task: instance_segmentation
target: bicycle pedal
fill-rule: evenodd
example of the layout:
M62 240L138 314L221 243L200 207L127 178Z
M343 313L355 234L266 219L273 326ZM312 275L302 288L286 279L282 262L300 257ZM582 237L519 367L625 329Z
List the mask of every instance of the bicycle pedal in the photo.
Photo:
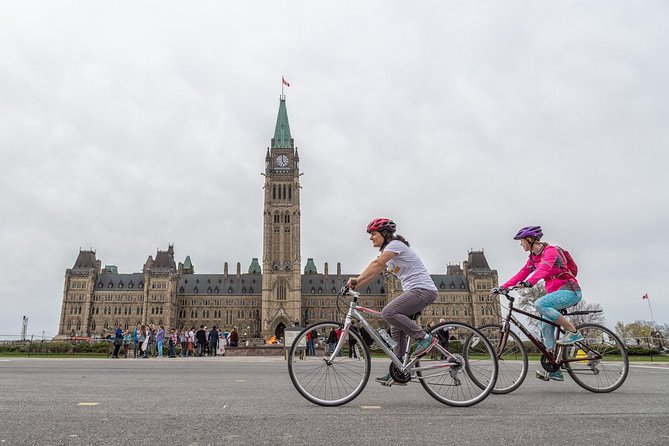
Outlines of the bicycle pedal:
M537 378L544 381L548 381L550 380L547 374L539 371L536 371L535 375L536 377Z

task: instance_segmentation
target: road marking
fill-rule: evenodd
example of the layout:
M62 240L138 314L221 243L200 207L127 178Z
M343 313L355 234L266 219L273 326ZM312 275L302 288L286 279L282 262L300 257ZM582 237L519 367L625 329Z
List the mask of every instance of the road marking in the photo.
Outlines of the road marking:
M245 382L248 380L242 379L236 379L235 382Z
M95 406L99 404L100 403L94 402L80 402L79 404L78 402L78 406Z
M669 371L669 367L657 366L646 366L634 365L630 365L630 367L641 368L651 369L658 370L665 370Z
M366 410L376 410L381 409L381 406L360 406L361 409Z

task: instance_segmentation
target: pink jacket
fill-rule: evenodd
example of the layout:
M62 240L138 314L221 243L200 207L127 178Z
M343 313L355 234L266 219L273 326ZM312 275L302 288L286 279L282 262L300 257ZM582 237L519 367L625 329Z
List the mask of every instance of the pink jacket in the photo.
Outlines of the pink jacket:
M531 254L523 268L515 275L502 285L503 288L507 288L527 279L534 286L539 280L544 279L547 293L553 292L563 288L580 290L577 280L568 273L564 274L566 270L564 258L559 253L557 249L553 246L548 245L537 255Z

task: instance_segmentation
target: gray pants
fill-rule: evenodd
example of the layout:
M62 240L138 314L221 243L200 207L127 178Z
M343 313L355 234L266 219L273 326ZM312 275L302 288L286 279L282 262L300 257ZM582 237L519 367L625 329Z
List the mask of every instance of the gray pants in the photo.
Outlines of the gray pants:
M421 311L436 300L438 296L436 290L432 290L417 288L405 292L393 300L383 308L382 313L383 319L391 325L391 337L399 344L395 347L394 352L401 360L407 348L405 334L416 340L422 339L427 333L408 317L413 314Z

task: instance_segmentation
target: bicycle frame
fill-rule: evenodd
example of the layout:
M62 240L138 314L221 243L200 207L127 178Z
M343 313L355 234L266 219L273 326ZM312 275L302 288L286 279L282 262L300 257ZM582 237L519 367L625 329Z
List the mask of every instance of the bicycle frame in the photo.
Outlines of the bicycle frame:
M502 335L500 341L499 352L503 351L506 346L510 329L510 323L513 323L537 348L551 364L559 366L566 363L580 361L579 359L567 360L561 359L563 346L556 343L556 347L555 352L549 351L540 340L538 340L512 313L518 313L553 326L557 328L556 337L556 342L564 331L560 326L554 322L515 307L514 306L515 297L511 296L507 293L502 294L509 300L509 306L507 315L502 321ZM598 353L595 357L596 360L601 357ZM563 315L568 315L568 313L563 313Z
M412 374L418 371L424 371L433 370L460 364L440 364L422 367L413 367L420 357L410 358L410 338L406 334L407 348L402 362L387 345L377 332L365 318L362 313L366 313L374 317L383 317L381 312L364 307L358 306L358 302L359 293L349 290L347 293L351 295L352 299L349 305L349 309L346 315L344 326L340 337L334 350L326 362L329 364L336 358L343 347L344 340L351 327L352 321L355 318L381 348L397 368L403 373L408 372ZM433 348L439 350L449 359L454 356L440 345L436 344Z

